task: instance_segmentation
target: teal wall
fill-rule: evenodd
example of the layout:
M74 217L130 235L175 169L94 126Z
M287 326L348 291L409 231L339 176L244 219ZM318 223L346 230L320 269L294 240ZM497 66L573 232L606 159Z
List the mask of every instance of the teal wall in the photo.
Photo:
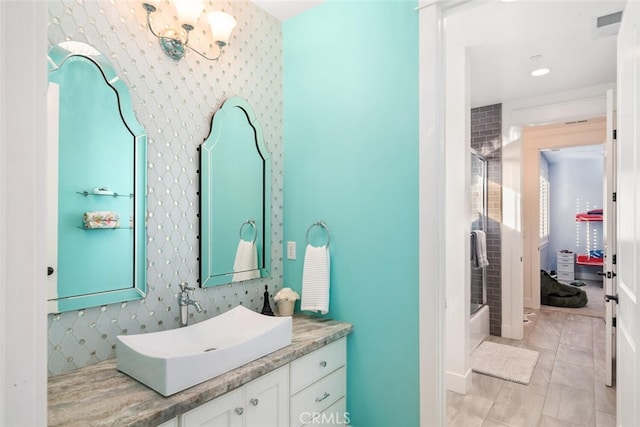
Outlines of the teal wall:
M348 342L348 409L353 427L417 426L419 422L418 285L418 17L415 11L416 2L394 1L330 1L286 21L283 28L284 80L284 240L297 242L297 260L284 260L284 284L300 292L306 231L314 221L325 220L331 231L331 295L329 317L350 322L355 326Z

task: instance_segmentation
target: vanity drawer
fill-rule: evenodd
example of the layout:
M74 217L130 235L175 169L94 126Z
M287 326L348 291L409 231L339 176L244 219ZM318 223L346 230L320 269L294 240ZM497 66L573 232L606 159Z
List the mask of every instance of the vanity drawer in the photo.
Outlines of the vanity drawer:
M292 395L326 375L332 372L346 363L346 338L341 338L292 362L290 366L290 388Z
M311 422L311 417L315 414L321 413L345 396L346 390L346 367L340 367L339 369L325 377L291 397L290 404L291 417L290 422L290 426L299 426L305 423Z
M564 263L558 262L557 265L557 269L558 273L563 272L569 272L573 273L574 271L574 264L572 263Z
M320 425L324 427L344 427L349 425L350 421L350 417L346 410L346 397L343 397L321 413L307 416L304 413L303 420L308 422L303 426L316 426Z
M574 273L573 271L569 272L564 272L558 271L558 275L557 280L559 281L570 282L574 280Z

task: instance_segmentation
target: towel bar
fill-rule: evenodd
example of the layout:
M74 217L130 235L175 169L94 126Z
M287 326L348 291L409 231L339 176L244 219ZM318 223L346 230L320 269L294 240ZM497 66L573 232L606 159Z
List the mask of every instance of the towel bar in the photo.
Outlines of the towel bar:
M242 224L239 231L240 237L241 240L242 238L242 232L245 225L250 225L253 227L254 231L254 237L252 241L252 244L256 242L258 232L257 231L257 227L254 219L250 219L242 223Z
M325 229L327 233L327 242L326 244L327 248L330 244L331 240L331 234L329 229L325 222L321 220L310 225L306 232L305 239L307 245L310 245L309 238L309 233L313 227L318 226L319 226Z

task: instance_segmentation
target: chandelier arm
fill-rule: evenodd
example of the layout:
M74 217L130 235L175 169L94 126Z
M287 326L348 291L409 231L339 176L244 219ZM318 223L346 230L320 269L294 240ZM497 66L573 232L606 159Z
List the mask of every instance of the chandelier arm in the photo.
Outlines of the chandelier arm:
M156 33L153 29L151 25L150 18L150 16L152 12L151 10L147 9L147 22L148 28L152 34L153 35L158 39L163 38L163 37Z
M196 53L202 57L210 61L215 61L219 59L222 53L222 48L219 47L219 54L214 58L210 58L205 55L192 47L188 45L184 45L192 51Z

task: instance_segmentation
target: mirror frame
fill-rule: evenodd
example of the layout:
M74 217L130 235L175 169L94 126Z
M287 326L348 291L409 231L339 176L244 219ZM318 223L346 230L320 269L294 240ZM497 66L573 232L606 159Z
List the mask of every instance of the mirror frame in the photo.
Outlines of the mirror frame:
M224 119L231 110L238 108L243 112L247 119L247 125L253 129L256 149L263 161L262 200L262 254L260 258L263 264L258 263L258 269L260 273L260 279L270 276L271 262L271 247L272 243L271 228L271 204L272 172L271 156L265 145L261 126L253 110L246 99L238 97L231 97L225 101L220 109L215 112L211 120L210 131L199 148L200 154L200 212L199 216L200 222L200 233L199 237L200 243L200 287L204 288L219 285L233 283L233 271L213 274L213 268L202 256L204 252L203 248L207 241L205 233L210 240L212 227L204 224L207 219L203 213L202 193L204 177L203 168L203 160L207 156L213 156L214 148L221 135ZM213 141L212 146L207 149L206 145L208 141ZM213 220L209 217L209 223Z
M147 135L144 129L137 119L132 104L128 87L117 75L110 61L102 54L91 46L80 42L63 42L50 48L48 55L48 73L58 71L71 57L82 57L93 63L103 76L105 83L115 92L119 108L119 114L125 126L131 134L134 153L134 183L133 206L134 229L133 248L133 282L130 287L80 295L48 299L48 313L55 313L82 309L144 298L147 294L146 271L146 214L147 188L146 184L147 176Z

